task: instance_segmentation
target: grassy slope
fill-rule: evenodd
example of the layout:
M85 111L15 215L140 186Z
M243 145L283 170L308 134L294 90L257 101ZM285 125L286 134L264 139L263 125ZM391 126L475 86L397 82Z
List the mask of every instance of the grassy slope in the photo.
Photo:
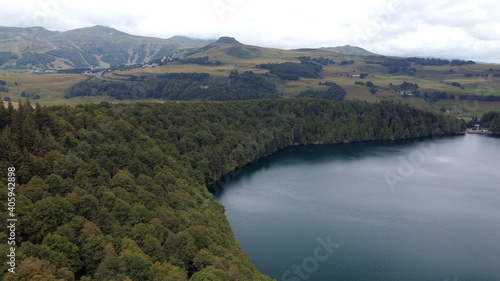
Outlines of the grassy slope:
M491 78L477 77L464 78L464 73L488 73L490 68L496 69L493 65L480 64L461 66L415 66L417 72L415 76L391 75L387 73L385 67L365 63L365 58L360 56L349 56L323 50L310 50L306 51L284 50L251 46L240 44L221 44L195 54L190 57L202 57L209 56L210 61L220 60L223 65L213 66L175 63L155 68L124 71L119 74L132 75L140 75L144 73L191 72L205 72L217 76L228 76L231 70L248 71L262 74L268 71L256 68L256 65L263 63L277 63L289 61L299 62L298 57L303 56L331 58L338 64L325 66L321 73L323 77L319 79L308 79L302 78L298 81L287 81L276 78L269 78L285 96L294 96L307 89L325 89L318 82L334 82L345 88L348 94L346 98L350 100L363 100L373 102L390 99L413 105L425 109L437 111L442 107L449 108L461 113L459 116L467 118L473 115L477 115L489 110L500 109L500 102L466 102L459 100L447 100L429 103L417 98L404 98L396 93L389 87L390 83L397 85L405 81L418 84L420 91L425 92L444 91L449 93L464 94L488 94L500 95L500 77ZM82 97L65 100L63 91L72 84L86 79L81 75L68 75L54 74L36 75L5 72L0 72L1 78L9 83L10 93L0 93L1 98L9 96L15 100L19 97L19 90L11 84L16 80L20 85L21 90L34 91L43 98L37 101L42 104L75 104L114 100L106 97ZM378 87L378 92L374 95L370 93L368 87L354 84L355 80L362 81L371 81ZM368 79L350 78L346 76L358 74L363 72L373 74L377 77ZM229 54L231 48L238 48L247 56L241 57ZM466 88L462 89L447 84L444 82L458 82ZM347 65L341 65L337 63L344 60L354 60L355 64ZM109 73L106 77L123 80L123 76L119 76ZM453 73L448 72L453 68Z
M93 103L98 103L102 101L115 102L114 98L99 96L101 97L79 97L68 99L64 98L65 93L64 91L72 85L79 82L84 81L88 77L77 74L43 74L17 73L0 70L0 80L6 80L9 92L0 92L0 99L3 101L5 97L10 97L15 107L19 99L24 100L20 94L23 91L40 95L42 99L34 100L42 105L59 105L63 104L72 106L80 104ZM19 87L13 85L16 81ZM132 102L130 101L121 101L124 102Z
M243 59L230 56L226 53L230 45L210 49L191 56L198 57L209 56L211 61L219 60L224 64L220 66L210 66L174 64L145 70L133 70L122 73L138 75L146 73L181 72L206 72L212 75L228 75L231 70L245 71L250 70L256 73L264 73L268 71L254 67L261 63L276 63L290 61L298 62L298 56L323 57L339 62L343 60L354 60L355 64L342 66L339 64L329 65L323 68L322 73L323 79L308 79L302 78L298 81L287 81L279 79L271 79L278 87L279 91L289 96L294 96L307 89L325 89L317 83L321 81L336 82L348 91L347 99L354 100L362 100L374 102L384 99L390 99L413 105L425 109L437 111L443 107L463 113L459 115L466 118L472 115L477 115L489 110L500 109L500 102L466 102L458 100L452 100L438 101L432 104L416 98L403 98L388 87L390 83L397 85L405 81L418 84L422 92L444 91L449 93L462 94L500 95L500 78L492 78L476 77L464 78L464 73L486 73L495 66L480 64L461 66L417 66L417 76L391 75L387 73L385 67L378 65L372 65L364 63L364 57L356 56L349 56L321 50L303 52L299 51L262 48L243 45L243 49L254 48L259 49L259 53L247 59ZM370 93L368 87L353 84L356 80L361 81L371 81L378 87L378 91L374 96ZM348 78L348 74L355 75L363 72L375 74L376 78L364 79ZM457 87L445 84L445 82L458 82L464 86L463 90ZM453 68L453 73L448 72Z
M6 28L0 27L0 52L10 52L17 55L20 60L23 56L23 52L42 53L53 50L73 50L85 52L89 52L96 58L99 63L99 67L109 67L109 64L103 61L103 54L110 55L119 53L119 56L126 55L126 61L120 62L130 64L147 62L151 58L164 56L166 52L178 52L175 50L180 50L203 46L200 44L190 44L164 39L131 35L111 28L100 26L83 28L61 32L54 32L41 28ZM74 58L64 57L55 57L55 61L51 64L47 64L42 67L55 69L64 68L71 68L71 64L64 63L70 61ZM27 70L32 66L17 65L17 60L12 59L0 65L0 67L5 68L17 66ZM31 67L40 68L43 66L38 64ZM139 57L139 53L146 55Z

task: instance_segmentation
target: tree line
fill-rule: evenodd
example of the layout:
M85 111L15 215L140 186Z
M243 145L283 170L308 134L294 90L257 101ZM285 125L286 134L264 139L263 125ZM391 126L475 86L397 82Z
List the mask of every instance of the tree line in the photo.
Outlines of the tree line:
M465 95L460 95L459 98L460 100L475 101L484 101L491 102L500 101L500 96L494 95L483 95L467 94L463 94Z
M26 51L22 53L22 58L19 58L16 63L17 66L25 66L29 65L42 67L46 67L51 63L55 61L55 57L54 56L43 53L34 53L30 51Z
M481 118L479 122L480 122L481 126L488 127L489 127L491 131L499 135L500 131L500 112L498 111L492 111L485 113Z
M0 92L9 92L9 89L7 87L7 82L3 80L0 80Z
M257 65L258 68L267 69L270 73L275 75L282 79L287 80L299 80L300 77L309 78L320 78L320 73L322 69L322 65L312 61L306 59L302 59L300 63L289 62L281 63L269 63Z
M386 67L388 73L408 72L412 76L416 72L416 68L411 67L412 62L414 65L435 66L441 66L445 65L456 66L461 66L466 65L475 64L475 62L471 60L466 61L462 60L452 60L433 58L418 58L414 57L408 58L395 58L376 56L372 56L370 60L364 61L368 64L378 64Z
M412 62L416 65L421 65L440 66L444 65L457 66L475 64L475 62L471 60L459 60L455 59L451 60L435 58L422 58L412 57L410 58L405 58L406 61Z
M66 59L71 62L72 66L76 68L84 68L90 66L95 66L99 65L97 58L91 53L87 51L81 51L74 49L56 49L45 52L45 54Z
M18 59L18 55L15 54L11 52L0 52L0 66L12 59Z
M68 98L79 96L110 96L121 100L126 99L133 99L137 100L148 99L181 100L220 101L238 100L272 98L276 98L280 96L275 85L250 71L245 72L240 74L236 71L231 73L228 77L216 77L206 73L170 73L155 75L145 75L138 77L134 76L133 81L107 81L95 79L91 79L83 81L72 86L66 92L65 97Z
M209 61L209 56L204 56L206 57L187 58L184 58L179 60L179 63L184 64L189 64L208 65L220 65L222 64L221 61L217 61L213 62Z
M343 101L345 97L346 93L345 89L344 89L337 84L332 82L326 82L324 83L320 83L320 85L326 85L330 87L325 91L309 90L307 90L302 92L296 97L304 97L313 98L324 99L328 100Z

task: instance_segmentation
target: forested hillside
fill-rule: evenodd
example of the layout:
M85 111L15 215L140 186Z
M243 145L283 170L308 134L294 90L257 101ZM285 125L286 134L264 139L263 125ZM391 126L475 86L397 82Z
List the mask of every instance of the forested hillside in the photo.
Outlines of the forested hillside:
M464 130L464 123L453 117L423 111L395 103L340 102L298 98L294 99L201 103L178 103L90 104L75 106L40 107L21 102L17 110L9 103L8 108L0 106L0 170L6 175L8 167L16 168L16 212L19 222L17 232L17 274L5 273L8 264L2 263L0 273L2 280L219 280L271 280L259 273L235 241L222 206L213 199L205 186L228 172L295 143L306 144L315 142L332 143L424 137L434 134L453 134ZM6 220L7 201L1 202L2 220ZM7 241L7 228L2 229L0 240ZM7 253L7 244L0 243L1 254ZM1 188L0 195L6 199L7 188ZM6 176L1 178L1 186L7 186Z
M257 75L250 71L247 71L241 74L236 70L231 72L228 77L214 77L207 73L169 73L154 75L131 76L125 81L110 81L94 79L89 79L73 85L67 92L65 96L67 98L79 96L109 96L120 100L127 99L143 100L146 99L185 100L222 101L256 99L271 98L277 98L280 96L274 84Z
M492 132L498 134L500 134L500 112L496 111L490 111L492 112L488 112L483 115L479 122L482 126L489 127ZM477 123L477 119L476 122L474 123ZM472 124L470 125L475 125L473 124Z

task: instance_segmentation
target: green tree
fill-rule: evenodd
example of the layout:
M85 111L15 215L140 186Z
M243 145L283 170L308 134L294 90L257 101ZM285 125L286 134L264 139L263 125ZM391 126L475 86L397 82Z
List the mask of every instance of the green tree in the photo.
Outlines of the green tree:
M79 256L79 250L80 250L78 246L69 241L67 237L64 237L57 234L51 234L49 233L43 240L42 244L47 246L51 249L57 252L64 254L70 262L70 265L73 272L78 272L82 266L82 262Z
M38 201L47 197L50 195L48 191L49 190L49 186L46 182L45 180L38 176L35 176L31 178L31 179L24 190L23 194L33 201L34 202Z
M179 267L173 265L168 263L165 263L155 262L152 267L151 269L153 278L152 280L157 281L187 281L188 279L187 275L188 276L187 272Z
M201 249L194 258L193 261L194 265L198 271L200 271L204 268L212 264L213 262L213 258L211 253L206 249Z
M188 280L191 281L222 281L220 278L215 275L211 273L203 272L199 272L195 274Z
M67 194L67 193L71 191L72 187L58 175L56 174L51 174L46 178L45 182L48 186L48 191L50 194L63 196Z
M153 264L150 257L145 254L133 240L127 238L123 238L122 242L120 255L118 257L118 261L121 272L133 280L151 280L153 277L153 273L151 272L151 268Z
M170 233L165 244L166 255L171 262L175 265L189 267L191 262L196 255L197 251L193 237L186 231L182 231L178 233Z
M124 275L120 273L120 265L118 260L118 256L112 244L108 243L104 248L103 253L103 258L96 271L95 275L95 280L102 281L112 281L116 280L117 281L126 279Z
M58 227L70 221L70 220L75 214L73 205L72 205L64 198L57 196L55 197L48 197L43 199L28 207L29 208L27 214L22 216L22 224L20 228L21 239L25 241L31 241L36 243L40 242L47 234L53 231Z
M86 273L91 276L96 272L98 266L104 258L104 248L106 244L104 238L99 235L91 235L83 241L82 246L80 250L80 257Z
M56 270L55 266L44 260L38 259L39 258L28 257L20 263L15 276L7 275L5 280L26 280L49 281L63 281L63 279L56 278Z

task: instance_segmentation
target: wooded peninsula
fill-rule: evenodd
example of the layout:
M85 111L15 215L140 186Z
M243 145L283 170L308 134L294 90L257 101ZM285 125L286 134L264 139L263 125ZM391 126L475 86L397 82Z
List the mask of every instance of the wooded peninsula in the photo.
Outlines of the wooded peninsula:
M465 129L465 122L449 115L429 112L395 102L343 102L305 98L220 102L182 102L113 104L107 103L48 107L21 102L17 109L10 103L0 107L0 170L6 172L10 166L16 169L16 212L19 222L17 231L16 274L5 273L8 265L2 262L0 274L1 280L192 280L272 280L260 273L238 246L224 213L224 207L213 199L206 186L229 172L293 144L333 143L420 138L435 135L462 133ZM0 240L7 241L8 230L4 228L0 235ZM8 244L0 243L1 253L8 252ZM0 195L6 199L8 190L3 188ZM2 211L7 209L7 201L2 201ZM2 176L2 186L7 186L7 179Z

